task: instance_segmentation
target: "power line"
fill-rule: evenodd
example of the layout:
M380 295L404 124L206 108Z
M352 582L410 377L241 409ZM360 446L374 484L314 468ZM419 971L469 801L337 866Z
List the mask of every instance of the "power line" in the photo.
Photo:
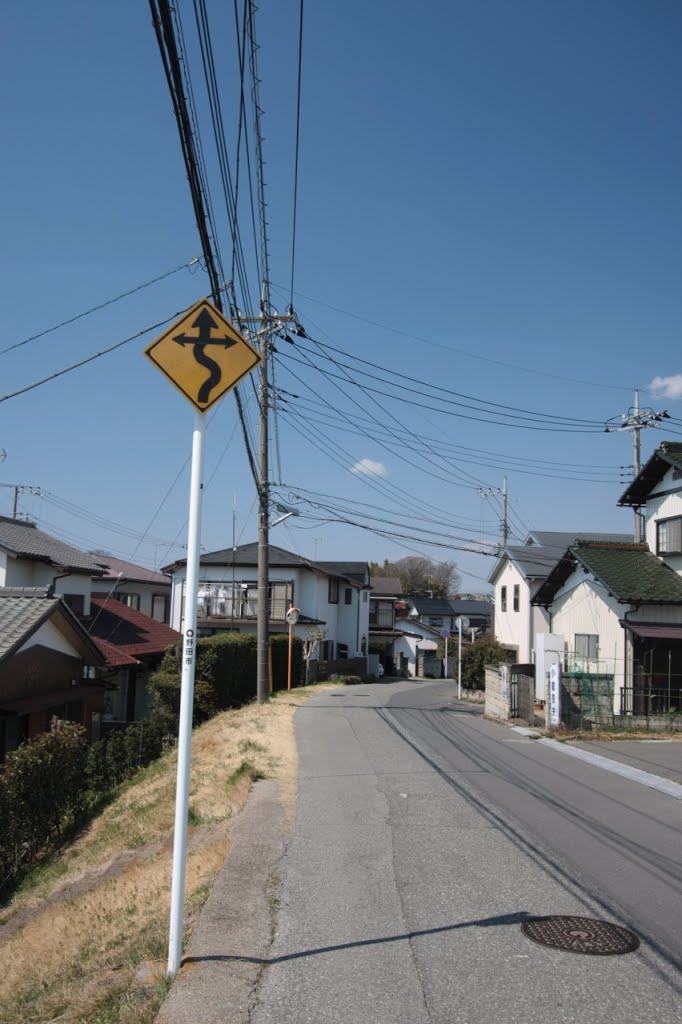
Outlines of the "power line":
M59 377L71 372L107 354L128 344L132 341L148 333L161 327L179 317L186 310L181 310L176 312L169 317L159 322L141 330L117 343L63 369L49 375L31 384L0 397L0 402L3 402L32 390Z
M454 403L463 407L489 412L494 415L503 415L494 411L500 409L512 419L520 419L547 420L553 423L572 424L604 430L602 421L563 416L541 412L483 399L424 381L382 366L383 372L402 380L408 381L412 384L417 383L434 391L468 401ZM338 352L365 366L376 367L376 363L354 355L336 346L313 339L306 332L305 336L320 348ZM394 383L363 369L365 376L390 384ZM322 356L338 366L354 369L332 357ZM291 343L304 352L309 350L293 339L287 338ZM476 402L478 406L469 406L466 402ZM477 408L489 406L490 410ZM515 416L515 412L524 415Z
M301 93L302 69L303 28L304 0L300 0L299 25L298 56L297 95L294 171L293 217L292 236L291 272L290 305L293 308L294 279L295 267L296 241L297 213L298 187L299 161Z
M185 263L161 274L154 278L90 308L51 327L45 329L21 341L12 344L4 349L0 350L0 356L26 345L33 341L45 336L77 321L91 314L107 307L181 271L200 264L199 257L194 257Z
M509 369L591 387L623 391L632 391L633 387L608 384L571 377L490 358L471 351L442 343L404 330L385 323L373 320L315 298L300 292L295 293L306 300L367 324L412 340L417 341L453 353ZM287 295L284 286L273 283L272 287Z

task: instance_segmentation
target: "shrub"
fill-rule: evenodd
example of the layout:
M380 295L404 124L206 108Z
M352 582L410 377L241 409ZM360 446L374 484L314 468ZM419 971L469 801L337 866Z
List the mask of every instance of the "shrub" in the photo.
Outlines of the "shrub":
M67 827L77 821L86 804L86 788L83 783L87 759L87 746L83 727L64 722L57 730L39 736L8 754L0 774L0 806L2 813L3 828L0 833L0 863L3 869L0 888L18 874L23 865L34 860L38 854L55 842Z
M288 667L289 639L287 634L277 634L270 637L270 646L271 668L273 684L273 691L287 689L288 679ZM291 678L291 686L300 686L304 680L304 668L303 641L299 638L293 635L292 640Z
M508 652L493 636L484 636L469 645L462 655L462 683L466 688L485 690L485 665L497 665L508 659Z

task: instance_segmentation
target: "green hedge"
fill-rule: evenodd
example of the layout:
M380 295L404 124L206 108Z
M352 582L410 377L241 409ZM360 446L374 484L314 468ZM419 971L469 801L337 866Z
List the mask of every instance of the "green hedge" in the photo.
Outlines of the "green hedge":
M197 725L223 710L239 706L255 698L257 673L257 643L255 635L222 633L198 639L196 646L196 659L193 724ZM153 675L150 682L152 705L159 719L165 721L168 732L177 732L180 696L182 642L178 641L166 653L158 672ZM288 635L278 634L269 638L273 690L286 689L288 668ZM292 640L292 685L299 685L303 677L303 642L295 636Z
M124 780L160 755L163 747L164 722L153 719L132 724L124 731L112 731L104 738L89 745L82 726L66 722L53 732L42 734L9 753L0 769L0 892L5 892L26 868L59 844L68 830L81 823L101 802L102 798Z

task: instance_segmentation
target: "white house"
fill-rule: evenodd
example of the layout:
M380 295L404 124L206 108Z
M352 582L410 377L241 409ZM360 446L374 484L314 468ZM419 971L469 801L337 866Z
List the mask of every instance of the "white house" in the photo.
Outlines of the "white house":
M94 561L104 570L104 574L94 578L93 590L99 593L105 593L113 598L159 622L168 623L170 611L171 580L169 576L115 557L101 551L95 551L90 553Z
M650 550L660 557L677 572L682 574L682 443L666 441L659 445L645 465L620 498L618 504L646 510L646 540Z
M488 579L495 589L494 633L497 640L512 652L517 664L533 664L536 634L549 632L549 616L543 607L534 603L533 599L544 581L570 545L579 539L607 542L628 542L633 538L627 534L593 533L575 533L552 531L532 531L523 545L504 547Z
M7 517L0 515L0 587L48 588L51 594L62 598L69 608L77 614L89 615L93 577L102 577L105 571L93 556L80 551L39 530L34 523Z
M570 546L535 594L532 603L548 612L551 633L564 636L564 668L567 672L607 681L612 688L614 713L635 710L638 714L643 698L668 703L671 697L679 699L682 674L682 578L642 544L580 542Z
M293 633L305 640L314 628L325 634L319 649L319 660L327 661L366 656L368 647L369 623L369 567L365 562L314 562L270 544L269 573L270 633L286 632L285 614L290 607L299 608L300 616ZM200 636L227 630L255 634L257 623L258 588L257 584L258 544L252 543L204 554L200 558L197 625ZM186 577L186 560L180 560L163 569L172 576L170 623L172 628L180 630L184 612Z

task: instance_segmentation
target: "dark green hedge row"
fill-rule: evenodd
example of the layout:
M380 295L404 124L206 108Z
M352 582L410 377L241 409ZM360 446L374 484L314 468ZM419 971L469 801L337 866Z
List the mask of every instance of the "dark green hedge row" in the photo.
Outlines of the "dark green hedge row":
M102 740L88 744L83 726L65 722L56 730L39 736L8 754L0 770L0 893L4 893L26 868L59 844L65 833L85 820L87 816L115 786L160 755L163 745L163 724L153 716L151 720L132 724L124 731L111 732Z
M68 831L85 820L111 790L161 754L166 737L176 737L180 697L181 646L177 643L166 652L160 670L152 677L150 718L130 725L125 731L112 731L100 740L88 745L83 727L63 722L57 730L41 735L8 754L0 770L0 894L7 892L25 868L57 846ZM256 696L256 637L236 634L223 634L198 640L193 725L197 725L221 711L247 702ZM270 638L271 659L274 689L287 687L288 637L283 635ZM294 638L292 653L292 685L300 684L303 668L302 642Z
M197 640L193 724L197 725L221 711L247 703L256 697L257 649L256 636L222 632L210 637L203 637ZM182 642L178 642L167 650L159 671L151 678L152 701L158 715L163 718L169 731L175 730L179 712ZM270 637L269 645L273 691L287 689L288 657L288 635L280 634ZM292 686L299 686L303 678L303 643L294 636L292 644Z

